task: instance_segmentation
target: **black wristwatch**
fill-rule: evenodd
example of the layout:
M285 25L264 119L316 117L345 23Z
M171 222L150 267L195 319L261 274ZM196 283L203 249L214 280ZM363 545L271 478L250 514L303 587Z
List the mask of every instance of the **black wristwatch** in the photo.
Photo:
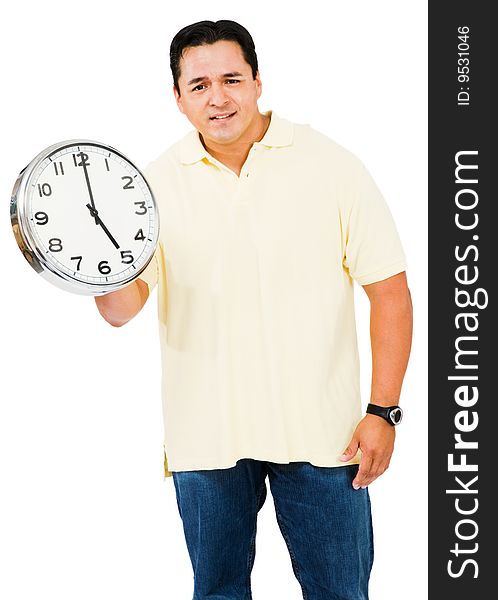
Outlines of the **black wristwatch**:
M385 407L369 403L367 406L366 412L383 418L392 426L398 425L402 421L403 415L403 411L399 406L395 406Z

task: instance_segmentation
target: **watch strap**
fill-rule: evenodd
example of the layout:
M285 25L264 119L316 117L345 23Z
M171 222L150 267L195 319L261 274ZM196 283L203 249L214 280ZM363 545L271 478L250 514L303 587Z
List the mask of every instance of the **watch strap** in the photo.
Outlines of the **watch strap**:
M397 405L387 407L381 406L371 403L370 402L367 406L366 412L383 418L391 425L394 426L401 422L402 417L403 413L402 409Z

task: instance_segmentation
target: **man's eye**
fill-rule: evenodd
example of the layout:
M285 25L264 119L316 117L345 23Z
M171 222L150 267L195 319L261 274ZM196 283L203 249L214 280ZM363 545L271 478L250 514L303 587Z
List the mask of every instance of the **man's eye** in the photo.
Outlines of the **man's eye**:
M241 80L234 79L230 79L226 81L229 83L237 83Z
M192 89L192 91L196 91L198 89L202 87L206 87L202 84L200 84L196 86Z

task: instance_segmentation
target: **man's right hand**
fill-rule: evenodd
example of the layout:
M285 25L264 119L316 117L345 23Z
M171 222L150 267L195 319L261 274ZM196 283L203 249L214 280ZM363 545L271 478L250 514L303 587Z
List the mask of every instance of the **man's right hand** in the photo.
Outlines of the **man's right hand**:
M149 289L146 283L140 279L136 279L131 283L122 289L100 296L95 296L95 301L98 309L103 318L114 327L119 327L123 325L133 318L141 310L148 298L149 294Z

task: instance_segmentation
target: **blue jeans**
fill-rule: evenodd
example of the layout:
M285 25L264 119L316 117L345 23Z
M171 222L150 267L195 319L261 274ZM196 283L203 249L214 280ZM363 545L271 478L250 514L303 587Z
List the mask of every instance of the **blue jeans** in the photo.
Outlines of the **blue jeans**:
M234 467L223 469L172 472L178 507L182 521L188 550L194 573L193 600L252 600L250 577L255 557L255 542L258 512L264 504L267 493L265 480L268 475L279 527L287 545L294 574L301 585L304 600L368 600L368 582L373 561L373 537L370 502L368 489L353 490L352 483L359 465L348 465L336 467L316 467L307 462L293 462L285 464L241 458Z

